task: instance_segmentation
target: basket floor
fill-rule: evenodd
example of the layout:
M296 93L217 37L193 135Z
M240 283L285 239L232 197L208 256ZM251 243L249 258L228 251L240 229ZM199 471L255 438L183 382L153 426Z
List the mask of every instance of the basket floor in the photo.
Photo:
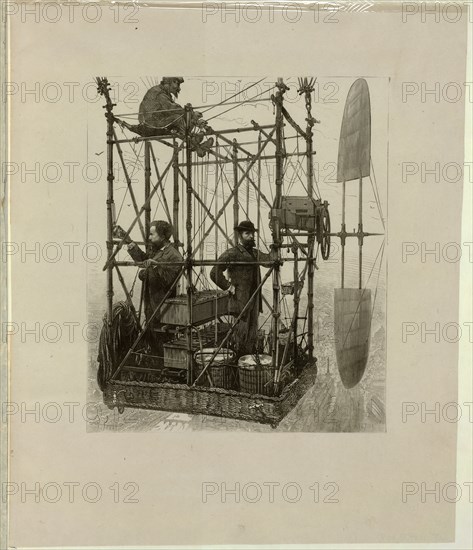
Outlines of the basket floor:
M111 408L117 407L121 412L126 407L216 416L269 424L275 427L294 407L315 382L317 373L316 361L311 365L307 366L296 380L284 388L280 396L274 397L251 394L218 388L198 387L190 387L186 385L166 383L150 383L134 381L111 381L107 383L103 393L104 403Z

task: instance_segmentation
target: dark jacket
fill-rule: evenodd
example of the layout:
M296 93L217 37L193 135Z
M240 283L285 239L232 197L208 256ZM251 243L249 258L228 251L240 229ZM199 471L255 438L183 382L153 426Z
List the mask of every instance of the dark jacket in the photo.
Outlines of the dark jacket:
M141 270L139 276L141 280L145 281L145 287L146 291L145 300L145 311L147 319L153 313L156 308L161 302L179 274L183 266L175 265L153 265L145 269ZM179 251L169 242L161 248L149 254L145 253L136 245L128 249L130 256L137 262L141 262L147 259L152 259L159 262L183 262L183 258ZM173 291L169 297L174 297L176 294L176 287Z
M232 265L232 262L250 262L261 261L268 262L267 267L270 267L270 255L257 250L256 248L249 250L239 243L237 246L229 249L222 254L217 262L227 264L225 265L217 265L213 267L210 273L211 280L220 288L227 291L232 283L235 287L235 296L229 295L229 313L233 315L239 315L262 280L259 266L255 265ZM260 313L262 310L262 295L260 291L255 302L258 305ZM229 280L223 275L226 270L228 274Z
M164 89L161 85L156 85L149 89L146 93L139 107L139 122L156 129L158 128L162 130L170 132L172 130L185 131L185 126L184 109L178 104L174 100L171 94Z
M149 128L149 133L166 134L174 130L182 134L185 132L186 125L185 120L185 111L183 107L176 103L172 95L160 85L156 85L149 89L146 93L139 107L139 121L141 126ZM192 112L192 123L196 124L199 118L200 113Z

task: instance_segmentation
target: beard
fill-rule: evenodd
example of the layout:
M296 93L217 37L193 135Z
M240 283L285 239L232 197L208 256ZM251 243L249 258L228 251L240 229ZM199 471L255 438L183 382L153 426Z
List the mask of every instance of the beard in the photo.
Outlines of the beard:
M151 253L155 253L157 252L164 246L165 242L166 241L154 242L150 240L148 243L148 251Z
M256 245L254 237L244 242L244 247L247 248L252 248Z

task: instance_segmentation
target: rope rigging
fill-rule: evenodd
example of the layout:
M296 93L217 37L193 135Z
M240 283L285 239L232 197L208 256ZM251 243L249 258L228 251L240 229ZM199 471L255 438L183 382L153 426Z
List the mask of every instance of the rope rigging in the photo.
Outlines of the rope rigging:
M356 309L354 313L348 330L343 343L342 349L345 349L347 340L349 335L355 319L359 310L364 294L367 289L367 285L370 279L378 259L381 253L381 261L379 262L377 280L375 290L375 297L374 302L376 298L379 280L379 276L384 252L385 239L383 239L375 259L371 268L370 273L364 287ZM374 303L370 315L370 320L372 319L374 311Z
M208 122L213 119L219 117L236 108L237 108L242 105L250 103L257 98L263 94L271 92L275 87L274 85L273 87L258 94L247 100L243 101L240 103L222 112L207 119L207 123Z
M188 124L186 132L187 150L182 143L174 158L174 192L184 198L185 207L179 207L179 198L172 217L166 202L165 191L169 167L160 175L152 144L146 141L122 140L128 142L134 157L129 179L142 168L146 174L145 194L149 192L151 173L148 156L145 167L141 159L144 144L152 155L157 181L145 203L151 208L151 199L156 193L154 219L162 206L171 224L176 225L182 212L182 227L187 227L187 247L189 260L197 259L197 266L190 261L186 264L190 301L194 292L214 288L210 283L207 266L212 264L205 259L209 257L208 249L204 250L205 241L214 229L215 261L219 258L219 231L223 233L223 228L216 222L223 218L227 237L232 235L228 230L228 216L231 222L232 197L234 197L233 210L234 220L243 224L237 210L244 214L248 220L253 219L251 215L257 208L258 251L263 244L267 247L265 223L261 223L261 212L268 206L271 219L269 226L278 260L272 262L274 271L273 288L273 310L258 328L262 329L271 316L275 317L273 332L278 333L278 328L285 328L290 321L291 328L297 336L296 346L300 338L306 341L309 350L313 350L313 304L313 270L318 268L316 263L320 251L325 260L324 245L320 243L318 233L320 211L325 207L328 216L327 201L320 207L321 195L318 182L313 170L312 157L312 126L315 121L310 113L310 98L306 97L308 107L307 130L303 131L291 117L282 104L271 99L258 99L261 95L269 93L278 86L279 91L276 95L282 98L281 83L246 100L235 102L230 101L262 82L263 78L217 104L208 106L203 113L222 106L232 106L211 117L209 121L243 105L258 101L273 101L273 107L278 113L273 130L263 131L270 125L261 127L253 122L253 130L258 132L258 142L247 142L259 145L254 155L234 139L230 140L216 133L216 144L199 161L196 150L189 147L189 134L195 135L195 129L190 130ZM125 291L128 301L115 303L110 318L105 316L99 344L99 384L102 389L109 378L120 374L112 372L117 364L125 363L125 357L122 352L122 345L133 345L140 328L141 312L144 301L143 284L138 317L134 310L132 298L139 271L137 269L130 292ZM297 222L289 221L289 217L276 210L275 199L279 209L283 208L281 198L289 194L295 185L298 180L308 198L315 204L317 198L317 231L313 231L313 226L305 225L297 218ZM293 283L282 284L281 260L288 261L288 254L282 259L281 250L285 244L289 248L291 242L284 239L291 235L290 227L296 228L298 238L307 237L307 243L299 243L292 234L294 257ZM373 317L384 254L385 242L384 239L372 266L363 291L365 291L379 261L371 318ZM372 161L370 157L373 175L370 179L375 200L383 227L385 226L380 197ZM308 305L303 316L299 316L299 299L308 277ZM265 185L271 195L271 205L263 194L261 187L261 167L264 159L266 172ZM296 135L285 137L284 119L296 130ZM209 167L214 159L215 178L213 190L209 181ZM267 144L276 145L276 155L262 155ZM115 222L121 215L130 186L124 192ZM266 305L269 284L258 289ZM297 139L291 154L287 154L286 140ZM288 296L295 292L297 296L297 303L292 312ZM233 179L228 177L225 170L226 164L233 162ZM145 211L145 221L149 224L150 211L144 210L136 215L138 220ZM219 134L236 135L241 129L223 130ZM311 216L301 208L294 208L298 216ZM307 143L307 150L300 152L300 137ZM113 266L114 257L124 241L122 241L108 261ZM218 302L215 302L215 323L222 318L217 315ZM283 221L282 232L278 223L272 223L276 217ZM161 146L170 144L160 139L153 141ZM276 192L272 184L274 180L274 164L276 168ZM303 162L298 160L302 157L309 159L305 170ZM257 178L252 173L252 169L257 160ZM302 196L301 203L307 211L307 200ZM299 332L298 322L303 319L303 331ZM124 137L124 126L115 118ZM302 254L298 257L295 246L296 242ZM175 142L183 137L177 135L170 140ZM187 166L188 171L180 170L179 166ZM220 293L215 287L215 301ZM235 232L234 240L239 241L238 233ZM132 262L116 262L122 266ZM323 234L330 234L330 225ZM298 261L305 267L300 271ZM174 122L159 127L166 128ZM185 276L179 284L185 284ZM217 326L214 333L217 342ZM136 224L136 218L129 230ZM188 332L198 329L191 327ZM202 339L199 345L202 352ZM189 304L190 312L194 307ZM307 182L302 179L305 175ZM275 163L268 162L275 159ZM193 244L198 240L198 245Z
M377 185L373 162L371 156L370 158L371 170L373 174L373 180L371 177L371 171L370 174L370 181L372 186L373 192L377 206L383 228L385 231L385 224L381 201L379 195L379 190Z
M257 85L264 80L267 77L263 77L258 81L250 85L226 99L219 103L214 105L208 106L208 108L202 112L203 114L208 111L214 108L222 105L226 103L235 97L252 88ZM236 104L241 104L241 102L236 102ZM202 108L200 107L195 107L198 108ZM259 96L254 96L257 97Z

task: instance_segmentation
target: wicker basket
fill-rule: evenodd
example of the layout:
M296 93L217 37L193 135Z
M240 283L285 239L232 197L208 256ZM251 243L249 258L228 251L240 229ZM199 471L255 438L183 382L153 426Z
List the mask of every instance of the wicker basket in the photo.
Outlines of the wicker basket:
M274 428L288 412L293 409L299 400L315 382L317 373L316 360L305 366L297 379L283 389L280 395L276 396L254 395L220 388L192 387L184 384L166 383L147 383L136 381L129 382L112 380L107 382L104 389L104 403L110 408L117 407L120 413L127 407L154 410L208 415L269 424Z
M238 380L233 363L235 358L235 354L232 350L224 348L220 350L214 359L212 365L206 369L209 373L214 387L228 389L237 389ZM197 351L194 356L195 362L195 375L198 376L202 371L204 366L208 364L214 353L215 349L211 348L205 348L201 351ZM209 386L209 381L205 373L199 381L200 385Z

